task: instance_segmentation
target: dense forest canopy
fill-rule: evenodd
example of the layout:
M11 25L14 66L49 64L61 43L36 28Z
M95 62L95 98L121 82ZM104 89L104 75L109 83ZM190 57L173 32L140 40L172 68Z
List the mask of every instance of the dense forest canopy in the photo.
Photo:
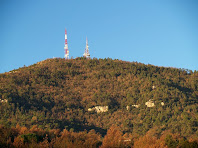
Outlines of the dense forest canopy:
M35 125L44 130L58 129L62 130L65 129L76 132L93 129L97 132L104 136L109 128L113 125L118 126L123 133L130 133L137 136L142 136L151 130L156 137L160 136L163 132L168 131L172 133L177 133L187 138L194 137L198 137L198 71L193 72L181 69L160 67L134 62L127 62L118 60L106 59L93 59L79 58L67 60L59 58L54 59L48 59L27 67L20 68L0 75L0 124L9 127L15 127L17 124L29 128ZM102 113L88 112L88 108L91 108L95 106L109 106L109 111ZM155 104L153 107L148 107L144 104L150 100ZM137 108L133 105L139 105Z

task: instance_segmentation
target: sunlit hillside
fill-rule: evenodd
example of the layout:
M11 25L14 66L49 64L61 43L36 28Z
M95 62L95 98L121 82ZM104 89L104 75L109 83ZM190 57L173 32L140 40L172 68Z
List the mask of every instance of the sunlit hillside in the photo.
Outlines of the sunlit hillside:
M134 62L127 62L118 60L106 59L91 59L79 58L67 60L57 58L55 59L48 59L27 67L20 68L0 75L0 125L7 127L26 127L28 130L35 126L40 129L47 131L58 129L61 131L65 129L71 132L89 131L93 129L102 136L105 136L110 127L119 127L119 132L133 138L144 136L148 133L156 138L160 138L165 133L172 133L188 139L192 138L196 139L198 134L198 72L187 71L181 69L160 67ZM133 142L129 144L133 145Z

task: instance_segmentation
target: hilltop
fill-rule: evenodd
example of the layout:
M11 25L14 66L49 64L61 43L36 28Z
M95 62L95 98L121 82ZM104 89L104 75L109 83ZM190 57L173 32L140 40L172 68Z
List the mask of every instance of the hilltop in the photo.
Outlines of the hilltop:
M34 125L38 125L39 128L46 129L65 129L76 132L93 129L105 136L107 130L113 125L119 126L123 133L131 133L135 135L145 135L149 130L153 130L153 135L160 135L166 131L179 134L186 137L196 137L198 133L197 127L198 123L198 72L186 71L181 69L160 67L134 62L127 62L118 60L106 59L91 59L79 58L67 60L59 58L55 59L48 59L27 67L20 68L0 75L0 97L1 101L0 106L0 124L11 127L18 125L30 128ZM108 106L108 111L99 113L87 110L96 106ZM144 104L149 101L154 104L151 108Z

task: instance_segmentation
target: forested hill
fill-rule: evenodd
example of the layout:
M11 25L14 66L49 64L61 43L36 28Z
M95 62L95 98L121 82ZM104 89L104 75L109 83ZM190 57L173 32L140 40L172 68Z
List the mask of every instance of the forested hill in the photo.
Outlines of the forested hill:
M79 58L67 60L57 58L55 59L48 59L27 67L20 68L4 74L0 74L0 124L11 127L17 124L30 128L34 125L38 125L39 128L48 129L65 129L75 131L87 130L94 129L104 135L108 128L113 125L120 126L122 133L131 133L135 135L144 135L147 131L152 130L154 134L158 135L165 131L169 131L173 133L178 133L185 137L198 136L198 72L186 71L181 69L160 67L133 62L127 62L118 60L106 59L91 59ZM95 106L109 106L109 111L102 113L88 112L88 108L91 108ZM154 103L154 107L148 107L144 104L150 100ZM131 105L139 105L138 108Z

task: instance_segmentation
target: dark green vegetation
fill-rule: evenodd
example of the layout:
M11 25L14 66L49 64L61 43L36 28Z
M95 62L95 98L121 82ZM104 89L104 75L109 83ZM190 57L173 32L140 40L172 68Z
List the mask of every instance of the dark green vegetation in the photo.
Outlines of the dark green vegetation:
M153 135L158 137L165 131L169 131L173 133L177 133L187 138L192 137L197 137L198 133L198 72L187 71L180 69L159 67L133 62L133 63L109 59L92 59L79 58L70 60L58 59L49 59L30 66L21 68L8 73L0 74L0 99L5 101L6 99L9 101L0 103L0 124L4 125L8 127L16 126L17 122L21 126L25 126L30 129L33 125L38 125L38 127L46 130L53 129L66 129L74 132L93 129L103 135L105 135L110 126L114 125L119 126L123 133L130 133L143 136L148 130L153 130ZM88 108L98 105L108 105L110 111L98 114L94 112L87 112ZM155 102L155 106L149 109L144 103L151 99ZM128 112L125 106L139 104L140 108L131 108ZM164 101L164 107L160 104ZM152 89L153 85L157 88Z

